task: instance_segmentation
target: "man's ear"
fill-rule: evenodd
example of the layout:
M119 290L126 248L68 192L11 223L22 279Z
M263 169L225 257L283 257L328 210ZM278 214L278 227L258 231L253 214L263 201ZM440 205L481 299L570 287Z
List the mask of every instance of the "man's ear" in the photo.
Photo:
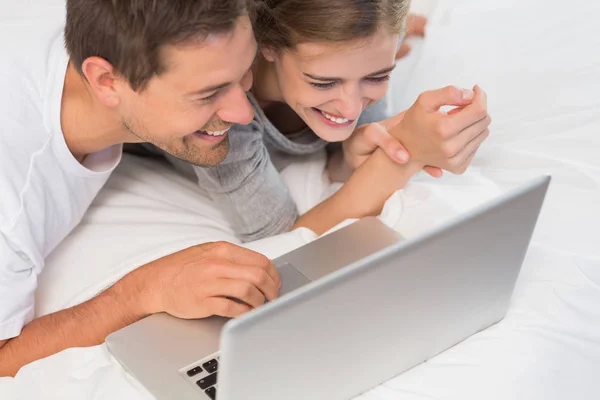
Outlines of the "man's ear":
M97 99L103 104L109 107L115 107L119 105L120 101L119 93L117 90L117 78L115 69L109 62L102 58L98 57L89 57L82 63L82 71Z
M269 62L273 62L277 59L278 53L277 51L270 47L266 46L261 48L261 52L265 60Z

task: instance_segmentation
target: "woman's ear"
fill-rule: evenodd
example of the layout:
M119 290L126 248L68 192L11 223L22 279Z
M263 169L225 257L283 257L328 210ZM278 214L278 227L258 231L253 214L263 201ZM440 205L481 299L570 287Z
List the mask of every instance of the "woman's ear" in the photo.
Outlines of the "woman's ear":
M261 48L261 52L265 60L269 61L270 62L275 62L277 58L277 51L276 51L271 47L266 46Z
M102 58L98 57L89 57L82 63L82 72L89 84L96 98L103 104L109 107L115 107L119 105L120 101L119 93L116 88L116 83L117 79L114 67L109 62Z

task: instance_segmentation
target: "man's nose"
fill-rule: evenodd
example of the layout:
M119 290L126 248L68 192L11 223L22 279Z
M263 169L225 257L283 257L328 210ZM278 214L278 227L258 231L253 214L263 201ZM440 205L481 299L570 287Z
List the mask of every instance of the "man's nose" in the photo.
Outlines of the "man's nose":
M223 97L221 109L217 113L218 117L222 120L227 122L245 125L249 124L254 119L254 111L247 97L245 88L241 85L240 85L230 90L227 96Z

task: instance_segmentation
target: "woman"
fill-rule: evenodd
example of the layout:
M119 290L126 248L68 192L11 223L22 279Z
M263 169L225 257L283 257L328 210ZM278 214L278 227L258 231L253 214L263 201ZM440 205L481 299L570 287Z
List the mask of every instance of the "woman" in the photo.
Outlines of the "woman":
M320 235L345 219L377 214L390 194L404 186L414 174L425 168L433 175L439 175L437 167L454 172L463 172L481 143L487 136L490 119L487 113L484 93L476 87L474 92L449 88L423 94L414 106L406 112L385 121L385 104L379 101L385 96L406 21L409 5L409 0L256 0L256 35L262 50L253 69L254 84L249 97L255 112L254 122L246 126L233 126L228 133L230 153L223 164L211 168L194 167L199 183L225 210L239 236L247 241L283 232L295 227L307 227ZM321 151L327 147L329 151L328 172L333 181L348 181L339 192L299 218L295 205L278 173L295 159ZM447 115L437 111L443 104L459 107ZM408 157L400 142L411 152L411 160L406 162ZM340 142L344 144L336 148L326 145ZM375 151L380 146L386 151ZM394 139L388 131L401 141Z

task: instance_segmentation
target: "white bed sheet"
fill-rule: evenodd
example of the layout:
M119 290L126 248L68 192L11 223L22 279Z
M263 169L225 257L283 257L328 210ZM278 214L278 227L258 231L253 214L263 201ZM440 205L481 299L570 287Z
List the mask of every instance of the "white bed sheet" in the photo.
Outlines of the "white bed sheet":
M448 351L365 394L358 399L600 399L600 210L600 163L597 154L600 149L600 34L596 21L600 8L594 1L574 0L567 6L562 1L550 0L440 0L428 30L428 38L398 69L393 81L392 108L399 110L409 106L420 91L453 83L469 86L478 83L488 91L494 122L491 137L479 153L470 171L463 177L448 176L437 182L422 175L388 201L381 219L409 238L533 176L549 172L554 178L506 318L499 324L476 335ZM214 240L236 240L219 211L199 194L193 184L168 172L160 172L148 161L127 157L80 226L52 256L39 284L38 316L85 300L136 266L189 245ZM114 360L103 345L87 349L72 349L24 367L15 379L0 379L0 398L33 399L153 399ZM318 156L283 172L302 211L333 190L323 177L324 157ZM312 231L302 230L248 245L273 257L316 238Z

